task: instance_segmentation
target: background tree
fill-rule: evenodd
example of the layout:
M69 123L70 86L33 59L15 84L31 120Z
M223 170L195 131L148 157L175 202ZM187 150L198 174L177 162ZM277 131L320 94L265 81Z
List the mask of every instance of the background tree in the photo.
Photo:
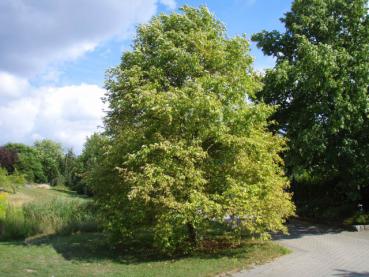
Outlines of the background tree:
M329 205L341 205L346 202L355 203L360 200L359 189L369 185L369 98L368 92L369 78L369 20L367 0L295 0L290 11L282 19L286 29L283 33L276 31L269 32L264 31L252 37L265 54L274 56L277 60L274 69L267 71L264 79L265 87L258 95L261 100L269 104L278 105L277 111L273 117L277 123L273 128L287 134L289 142L289 150L286 154L287 167L292 178L299 183L296 191L298 201L303 189L308 203L317 198L322 199L321 203ZM309 187L302 186L303 183L308 183Z
M255 104L247 101L262 85L253 71L248 42L244 37L227 38L224 27L206 8L196 9L184 7L182 14L160 15L147 24L139 27L132 51L124 53L121 64L111 71L106 83L108 91L106 97L110 110L105 120L106 130L109 140L104 146L99 165L93 172L93 190L107 223L107 227L119 241L140 240L144 234L149 234L146 242L152 241L155 246L168 253L189 251L210 234L208 230L215 223L225 225L225 216L231 216L240 222L228 230L234 238L240 238L241 232L266 237L269 231L284 230L283 221L294 212L289 194L284 191L289 186L282 169L282 162L278 154L283 149L284 139L267 131L267 119L273 110L265 104Z
M64 153L63 155L63 150L61 145L51 140L46 140L36 141L34 145L36 151L39 159L42 165L44 174L47 178L47 182L53 184L64 183L63 177L61 173L61 169Z
M32 182L43 183L47 181L46 177L44 174L43 167L39 159L37 151L33 148L29 146L23 144L15 143L10 143L5 145L5 148L16 153L17 153L18 159L15 164L15 168L19 174L23 174L28 182Z
M74 152L73 153L73 149L69 149L63 158L62 168L62 172L64 177L65 185L71 188L74 188L75 184L78 182L80 178L78 176L77 171L79 167L78 164L78 158Z
M80 193L87 194L91 195L93 193L91 185L93 176L93 173L99 165L98 162L103 155L104 148L107 143L107 137L99 133L95 133L88 137L84 145L83 150L81 154L78 158L78 165L77 172L78 180L75 181L73 185L73 189Z
M0 167L4 168L10 173L14 172L15 168L15 165L18 159L17 154L14 150L10 150L4 147L0 147Z

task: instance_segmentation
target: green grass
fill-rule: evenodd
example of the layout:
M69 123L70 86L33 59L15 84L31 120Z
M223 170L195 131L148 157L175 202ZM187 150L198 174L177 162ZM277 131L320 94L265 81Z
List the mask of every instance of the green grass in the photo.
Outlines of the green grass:
M87 234L76 234L69 236L50 236L28 241L27 244L20 242L0 242L0 272L5 276L128 276L132 277L137 276L213 276L218 273L244 268L249 265L263 263L274 258L287 253L285 249L273 243L249 242L240 248L220 251L210 254L197 253L193 256L174 259L161 258L144 250L140 251L117 252L109 247L103 235L98 233L91 233Z
M80 210L79 203L88 203L89 200L81 198L73 193L66 190L48 190L32 188L23 188L15 195L11 195L14 206L14 213L22 213L23 221L16 221L19 225L24 223L25 218L37 226L37 236L29 237L24 240L9 240L0 242L0 276L123 276L161 276L213 276L220 273L242 269L254 264L264 263L289 252L285 248L270 242L248 241L243 243L242 247L220 250L213 250L212 253L198 252L191 256L174 258L170 259L158 255L152 250L142 248L116 249L111 247L106 236L101 233L86 233L78 224L87 222L89 217L75 218ZM79 227L66 232L59 232L66 226ZM22 231L25 226L15 225L15 230ZM17 219L19 215L15 214L10 218ZM27 235L22 233L21 237Z

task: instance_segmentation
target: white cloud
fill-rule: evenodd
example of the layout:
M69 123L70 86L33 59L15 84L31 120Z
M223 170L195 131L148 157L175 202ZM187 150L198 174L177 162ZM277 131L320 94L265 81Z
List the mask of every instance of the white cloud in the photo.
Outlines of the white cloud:
M58 67L62 63L76 59L112 38L125 39L132 36L135 25L148 21L157 11L159 3L170 9L174 9L176 5L175 0L93 0L0 0L0 145L9 142L16 142L31 143L36 139L49 138L80 151L86 138L102 124L103 110L103 104L101 100L105 90L94 84L83 84L78 85L57 87L45 85L49 82L55 82L61 73ZM37 86L32 83L35 79L40 81Z
M134 26L148 20L157 12L158 0L107 0L101 1L77 0L0 0L0 71L6 71L13 74L31 77L35 75L49 64L77 58L88 51L92 51L101 42L112 37L124 37L129 34ZM175 8L175 0L161 0L160 2L170 8Z
M29 84L27 80L23 78L19 78L13 75L6 72L2 72L0 71L0 105L1 103L1 99L4 98L13 98L21 96L22 93L28 88Z
M22 92L28 96L10 100L0 106L0 127L1 133L0 140L0 144L6 143L12 141L31 143L36 139L49 138L62 143L67 147L72 147L79 152L87 136L96 131L98 126L102 124L103 111L104 107L101 98L104 94L105 90L95 85L82 84L77 86L51 87L29 87L27 92Z

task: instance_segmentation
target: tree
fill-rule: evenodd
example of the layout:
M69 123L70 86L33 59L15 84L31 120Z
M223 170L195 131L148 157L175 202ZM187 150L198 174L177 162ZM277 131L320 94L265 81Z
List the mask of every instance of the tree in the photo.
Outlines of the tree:
M79 181L74 184L73 188L77 190L80 193L89 194L93 193L91 185L94 172L99 165L98 162L103 155L104 147L107 143L107 137L104 135L99 133L95 133L88 137L82 151L82 152L78 159L79 167L77 171L79 177Z
M77 157L73 151L73 149L69 149L65 155L64 156L62 166L62 170L65 182L65 185L71 188L73 188L78 181L79 181L79 177L77 175L78 163L78 159Z
M43 167L44 175L46 176L49 183L54 184L62 183L65 180L61 180L62 177L61 172L61 168L63 157L64 156L62 146L58 143L51 140L46 140L36 141L34 145L36 151L38 155L38 157L41 162Z
M283 33L276 31L269 32L265 31L252 36L264 53L276 57L276 64L274 68L267 71L264 79L265 85L258 98L264 102L279 106L273 117L276 121L275 129L285 133L289 142L289 150L286 154L286 164L293 179L311 183L326 184L324 191L314 188L316 194L329 195L325 200L337 203L358 201L360 196L357 189L369 185L369 55L369 21L368 0L294 0L291 11L282 19L286 29Z
M42 165L38 157L36 150L29 146L23 144L17 143L10 143L3 146L7 149L16 153L17 153L18 159L15 164L15 168L19 174L24 175L27 181L32 182L42 183L47 181L46 177L45 177Z
M16 162L17 162L18 157L16 152L8 149L4 147L0 147L0 167L4 168L10 173L14 171Z
M227 38L223 25L205 8L196 9L184 7L181 14L161 15L152 19L150 23L139 27L132 51L124 53L120 65L110 71L106 84L108 91L105 99L110 108L104 123L109 140L103 147L98 166L93 173L93 188L96 199L106 220L106 226L121 243L131 239L140 240L144 234L149 234L148 242L152 241L157 248L168 253L190 251L209 234L208 229L216 223L224 225L226 216L232 216L239 224L227 228L234 238L239 238L242 230L252 235L266 237L270 231L284 230L283 221L294 212L289 193L284 192L289 183L284 175L279 154L284 144L283 139L267 131L267 119L273 111L269 106L248 101L262 85L253 71L248 42L244 37Z

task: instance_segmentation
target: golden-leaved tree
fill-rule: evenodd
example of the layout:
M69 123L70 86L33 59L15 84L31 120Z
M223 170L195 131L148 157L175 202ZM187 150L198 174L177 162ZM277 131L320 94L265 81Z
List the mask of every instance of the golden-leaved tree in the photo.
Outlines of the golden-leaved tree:
M139 27L132 51L124 52L120 65L109 71L106 85L108 92L105 99L109 106L109 111L105 119L106 135L110 138L105 147L105 153L94 170L93 185L95 196L106 221L106 226L120 242L144 240L166 253L189 252L210 236L213 225L223 226L221 230L237 240L243 234L267 237L269 232L284 230L284 220L295 211L288 192L288 181L284 175L282 161L279 155L284 146L284 139L267 131L267 119L274 110L266 104L254 104L252 98L262 85L252 68L252 61L247 40L243 37L227 38L224 26L205 8L196 9L184 6L182 12L154 17L148 24Z

